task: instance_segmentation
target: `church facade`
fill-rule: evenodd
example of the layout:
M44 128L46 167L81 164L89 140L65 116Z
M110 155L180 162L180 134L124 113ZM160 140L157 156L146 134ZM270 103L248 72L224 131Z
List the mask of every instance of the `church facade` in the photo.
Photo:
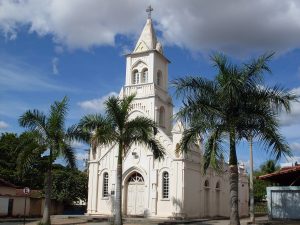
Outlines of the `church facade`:
M201 143L186 154L174 154L182 137L183 127L178 121L173 126L173 108L172 99L168 93L168 67L169 61L164 55L161 44L157 40L151 18L148 19L133 52L126 56L126 76L125 83L120 92L120 97L136 93L136 97L133 103L131 118L141 114L152 119L159 125L159 131L156 137L165 148L165 156L163 160L155 160L151 152L145 146L133 145L123 161L122 201L123 215L167 218L178 217L188 218L201 217L229 216L230 211L229 202L229 180L228 165L223 163L224 172L217 172L210 168L204 175L202 168L203 154L201 147ZM88 194L87 215L114 215L114 200L116 184L116 174L118 146L113 146L98 147L96 153L89 156L89 175ZM244 167L240 167L239 173L239 198L240 216L248 216L248 203L249 193L247 176Z

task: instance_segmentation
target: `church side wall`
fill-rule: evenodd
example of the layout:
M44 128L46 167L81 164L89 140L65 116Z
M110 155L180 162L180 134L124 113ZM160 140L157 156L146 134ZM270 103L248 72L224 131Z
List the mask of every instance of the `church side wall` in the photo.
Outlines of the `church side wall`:
M184 173L184 216L187 217L200 217L202 212L201 199L201 191L200 187L201 179L199 168L199 163L198 165L197 163L198 167L189 163L185 162Z
M219 174L215 171L209 168L205 174L204 173L200 164L195 162L189 161L185 161L184 174L185 172L184 193L184 206L186 217L211 217L224 216L229 217L229 189L228 174L222 174L224 175Z
M88 200L87 213L95 213L97 210L97 203L98 193L97 189L98 183L98 162L94 161L90 161L89 166L89 173L88 192Z

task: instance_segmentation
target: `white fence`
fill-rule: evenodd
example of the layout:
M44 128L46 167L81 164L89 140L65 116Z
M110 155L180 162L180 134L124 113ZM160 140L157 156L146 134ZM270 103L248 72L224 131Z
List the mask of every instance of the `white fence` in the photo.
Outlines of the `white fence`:
M284 220L295 219L300 219L300 187L298 186L289 186L281 187L283 186L279 186L275 187L267 187L268 212L270 220L271 219L280 219Z

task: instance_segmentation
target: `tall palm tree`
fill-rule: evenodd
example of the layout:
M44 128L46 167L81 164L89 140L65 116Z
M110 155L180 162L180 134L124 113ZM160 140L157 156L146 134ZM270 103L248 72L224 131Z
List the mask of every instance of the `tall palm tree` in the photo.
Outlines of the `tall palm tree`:
M106 110L106 116L96 115L88 115L82 118L77 126L73 130L73 134L77 136L77 140L82 140L91 144L92 154L95 154L96 148L97 146L110 144L112 145L116 144L118 147L117 174L116 189L116 203L114 223L116 225L122 225L122 168L123 160L133 143L134 144L144 144L153 152L154 158L162 159L164 155L164 150L161 144L154 137L157 132L157 125L150 119L142 116L138 116L130 120L130 114L132 107L132 103L134 99L135 95L130 95L121 99L117 97L111 97L105 102Z
M56 101L49 107L51 108L47 116L42 112L36 109L26 111L19 119L20 126L27 128L32 134L35 141L40 144L38 148L27 148L26 151L19 155L18 160L25 168L29 165L33 157L37 155L47 154L47 156L43 156L48 160L45 185L45 203L42 221L43 224L50 224L51 195L52 187L52 164L59 156L63 156L69 166L73 168L76 166L74 152L71 147L70 136L65 127L65 122L68 109L68 100L65 96L62 101Z
M266 87L262 89L261 87L253 93L249 93L246 100L248 104L252 104L251 107L255 107L255 112L260 112L254 117L248 117L248 126L243 129L240 134L249 142L250 162L250 222L255 223L254 203L253 178L253 141L255 138L259 140L263 140L262 143L266 143L265 140L270 139L270 135L277 135L273 131L273 126L271 126L274 122L277 123L276 119L277 119L279 113L284 109L288 114L290 111L290 105L291 101L297 100L295 95L291 94L287 90L274 86L276 87L270 88ZM278 139L282 141L275 143L274 141L275 151L279 149L284 150L289 148L286 144L282 145L283 141L282 137L278 136L272 139ZM276 158L279 159L280 155L277 154Z
M180 110L177 115L187 121L189 126L184 132L180 147L181 151L187 151L190 142L195 140L200 133L205 134L207 138L204 157L205 161L204 166L206 170L210 165L217 168L222 154L222 141L225 137L229 137L229 162L230 184L230 206L231 210L230 219L230 224L235 225L239 225L238 198L238 172L236 148L236 141L244 137L246 131L250 129L260 132L265 132L261 136L260 141L270 148L276 154L277 158L285 154L289 156L290 152L286 143L279 133L276 115L272 107L280 107L281 98L279 98L282 89L274 88L263 88L261 85L263 81L262 73L270 70L267 64L273 54L264 55L253 61L240 67L234 64L229 63L227 58L221 54L215 54L212 58L213 64L217 69L218 73L214 80L210 80L199 77L188 77L175 80L173 83L176 88L176 94L184 96L183 106ZM267 107L257 104L260 102L267 102L266 97L270 103ZM296 98L292 95L287 95L288 100Z

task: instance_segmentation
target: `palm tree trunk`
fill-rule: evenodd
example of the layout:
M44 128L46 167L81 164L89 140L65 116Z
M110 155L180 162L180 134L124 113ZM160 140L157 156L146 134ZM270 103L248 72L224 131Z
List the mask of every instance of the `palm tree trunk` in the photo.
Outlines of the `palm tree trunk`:
M231 206L230 221L230 225L240 225L239 217L238 198L238 169L237 162L235 136L235 132L234 128L231 128L230 133L230 154L229 159L230 179L230 202Z
M52 183L52 150L50 150L49 159L49 167L47 171L46 177L45 200L43 215L42 222L44 224L51 224L50 215L51 205L51 201Z
M119 143L119 150L117 168L117 173L116 190L115 209L115 214L114 225L120 225L124 224L122 222L122 151L122 145L123 144Z
M254 206L254 202L253 181L253 139L252 135L249 135L249 140L248 138L249 143L250 153L250 194L250 222L254 224L255 222Z

